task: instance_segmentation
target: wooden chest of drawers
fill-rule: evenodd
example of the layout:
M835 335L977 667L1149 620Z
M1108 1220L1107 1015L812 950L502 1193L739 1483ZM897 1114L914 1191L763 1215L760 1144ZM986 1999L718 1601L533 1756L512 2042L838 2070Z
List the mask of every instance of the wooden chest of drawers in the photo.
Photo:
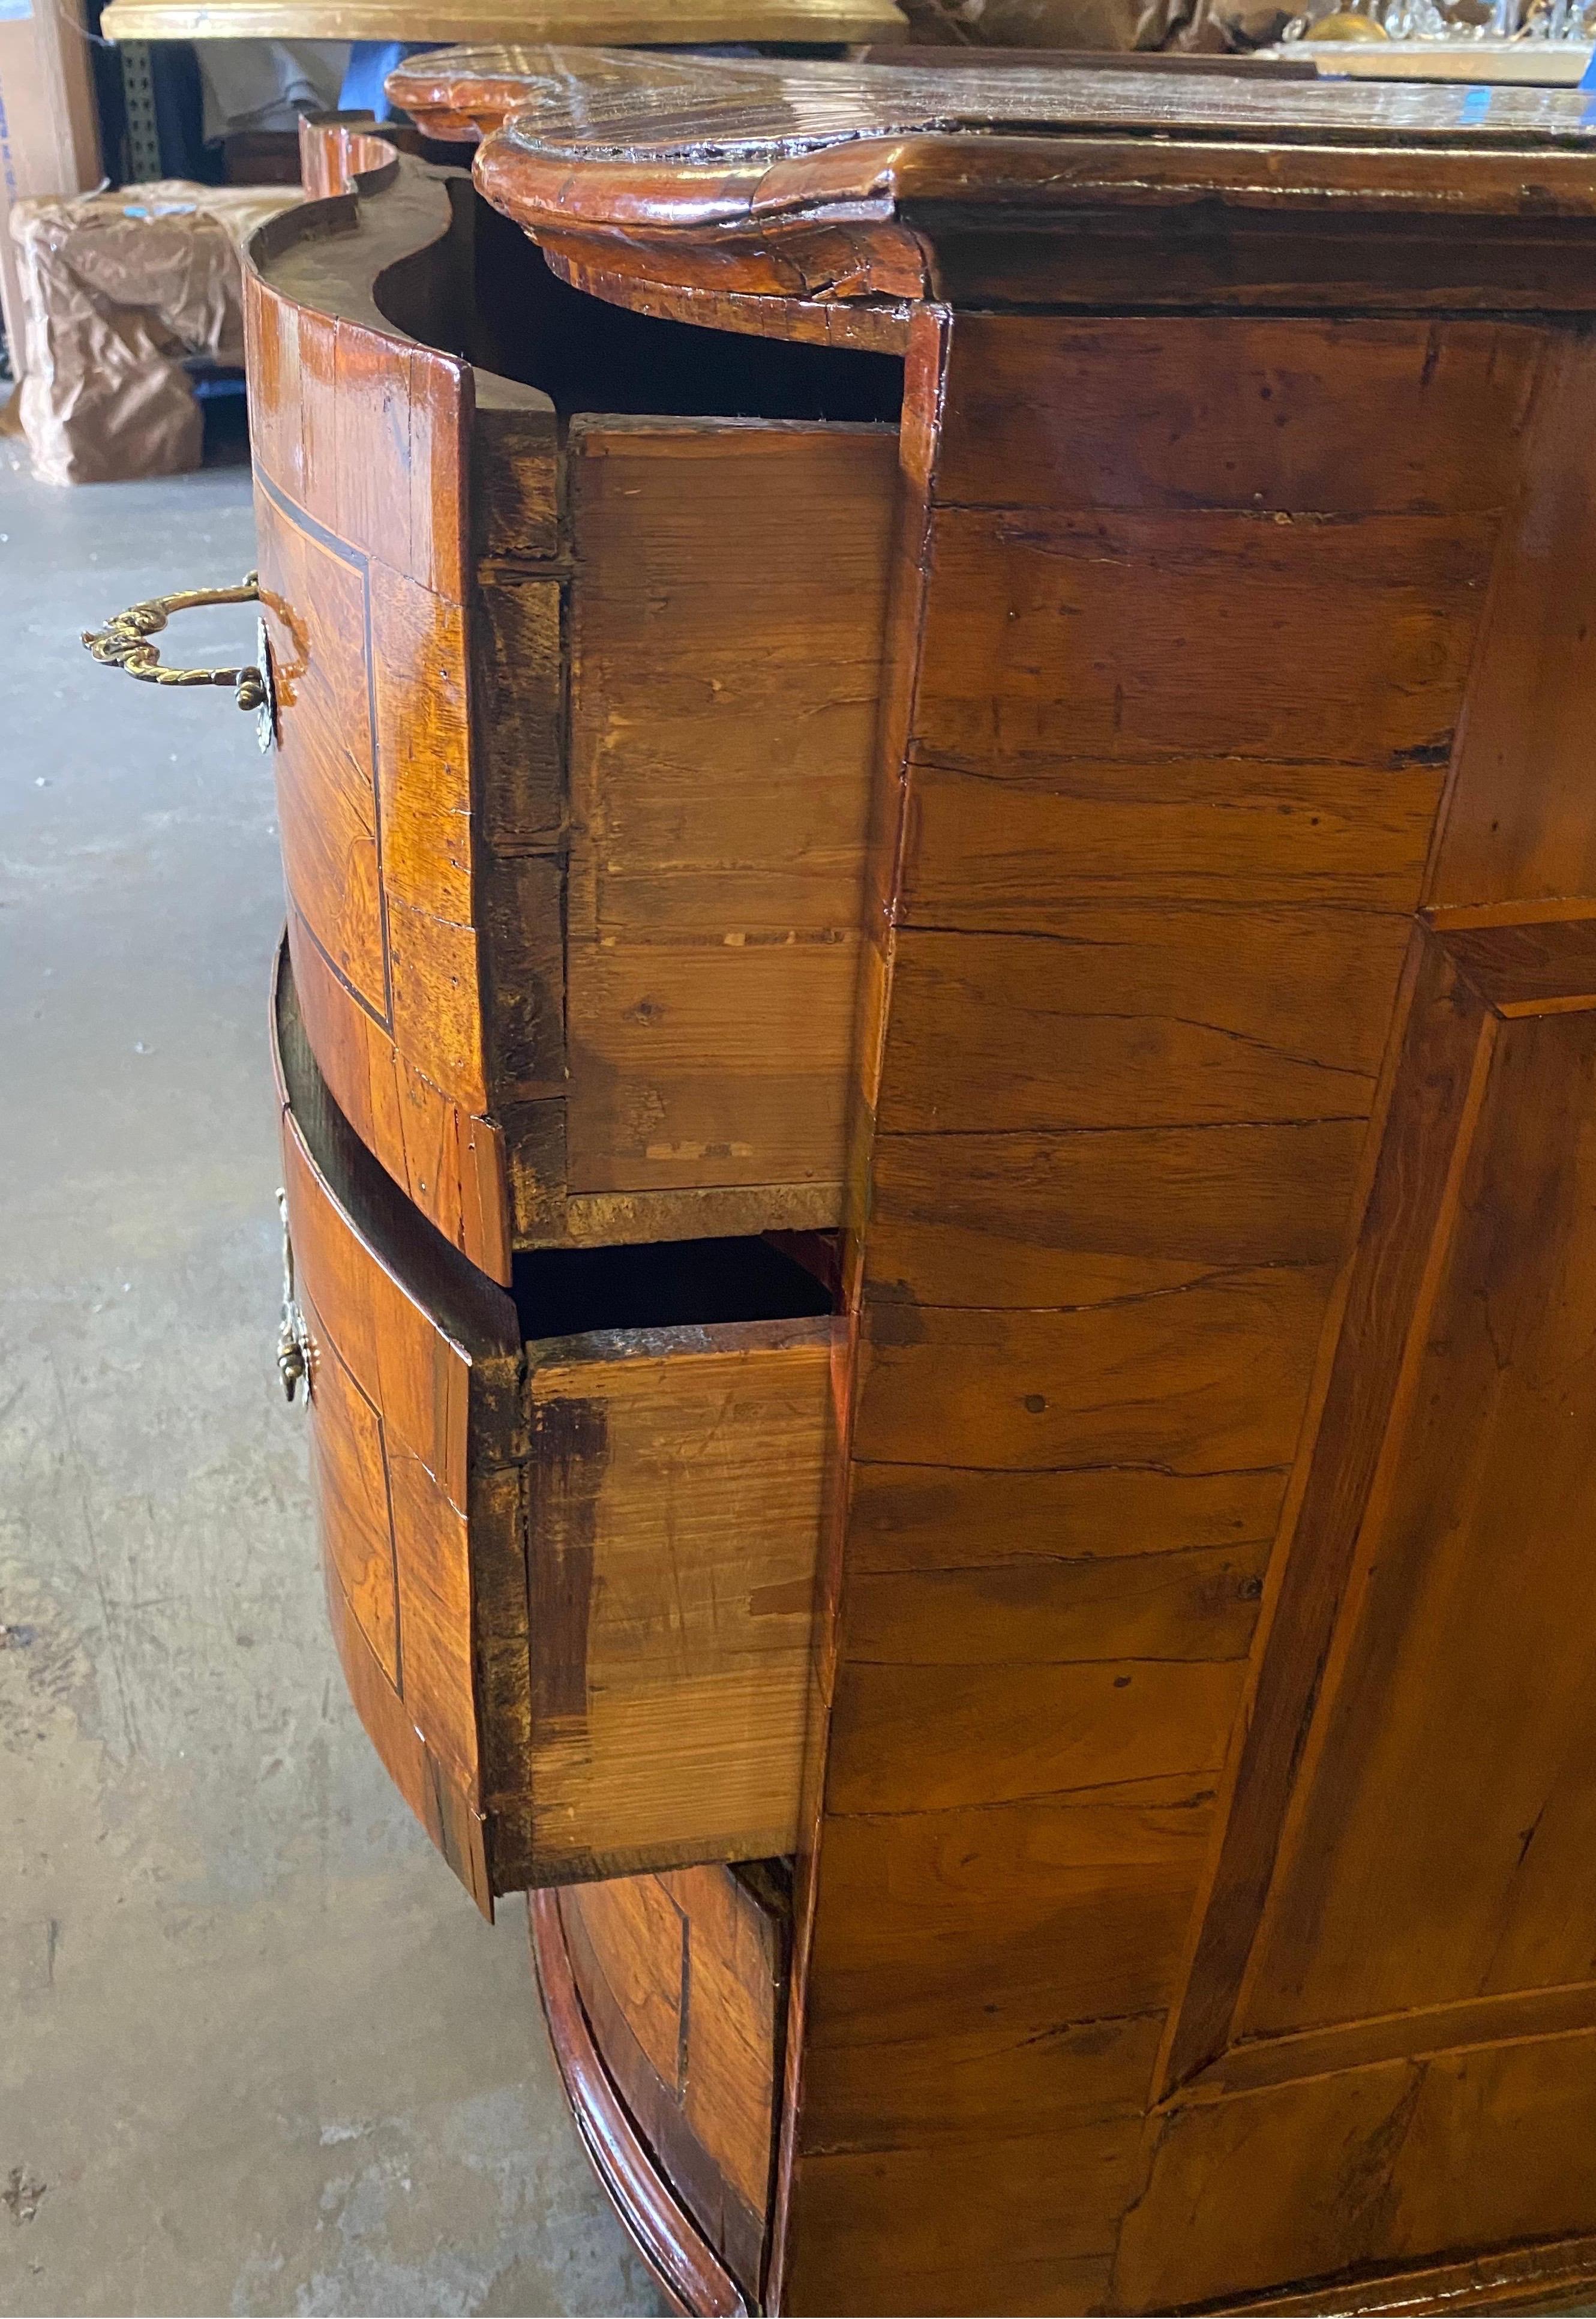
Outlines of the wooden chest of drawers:
M1127 77L682 64L540 65L474 175L547 263L452 179L395 162L259 238L249 302L267 632L292 914L273 1011L329 1598L353 1694L395 1778L479 1901L527 1882L555 2049L594 2159L672 2296L701 2312L1423 2311L1565 2306L1596 2278L1596 2022L1590 1832L1596 1636L1583 1547L1596 1503L1596 816L1588 769L1596 681L1596 133L1577 100Z

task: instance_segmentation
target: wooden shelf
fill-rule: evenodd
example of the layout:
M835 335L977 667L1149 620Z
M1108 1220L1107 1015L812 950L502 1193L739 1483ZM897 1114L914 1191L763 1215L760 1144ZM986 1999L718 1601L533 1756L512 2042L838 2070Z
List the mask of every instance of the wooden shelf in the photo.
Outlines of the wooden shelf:
M104 30L112 40L302 38L461 41L504 40L585 46L685 45L731 41L843 44L906 38L906 23L894 0L564 0L564 5L537 5L537 0L116 0L103 16Z

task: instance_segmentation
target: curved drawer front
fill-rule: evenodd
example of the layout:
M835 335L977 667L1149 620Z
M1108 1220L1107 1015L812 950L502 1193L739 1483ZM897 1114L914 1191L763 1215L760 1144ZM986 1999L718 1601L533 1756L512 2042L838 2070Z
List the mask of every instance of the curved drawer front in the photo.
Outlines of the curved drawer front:
M276 695L277 791L296 982L316 1054L345 1115L424 1214L480 1267L503 1281L509 1269L502 1136L488 1114L480 947L474 902L465 607L470 562L463 529L473 392L469 365L396 333L370 303L370 279L406 247L445 265L452 215L446 185L425 176L390 187L396 208L363 253L365 285L327 260L329 229L353 229L359 204L349 195L288 212L256 239L246 298L262 611ZM553 415L536 409L514 416L537 427Z
M294 971L310 1039L336 1099L362 1140L445 1237L506 1286L514 1249L834 1224L839 1216L869 794L897 474L896 430L883 424L586 414L584 395L634 396L678 325L623 314L555 282L528 244L454 180L406 158L359 181L362 190L293 210L254 239L246 294L263 610L276 691L278 790ZM721 387L733 411L792 402L794 368L851 357L744 339ZM546 370L574 412L562 430L550 398L421 340L472 344L475 284L523 371Z
M480 1903L527 1884L779 1853L794 1843L828 1417L832 1325L818 1283L762 1241L533 1258L513 1300L487 1281L412 1211L336 1109L311 1055L285 960L274 1006L288 1206L299 1299L311 1340L312 1469L334 1627L356 1705L397 1783ZM709 1321L672 1322L669 1313L697 1299ZM768 1309L778 1317L718 1320L715 1313Z
M490 1909L494 1881L493 1782L525 1704L527 1611L519 1502L525 1457L518 1335L513 1303L440 1241L398 1193L334 1107L309 1048L287 959L280 961L272 1023L283 1114L284 1184L298 1300L310 1337L311 1466L332 1626L356 1707L397 1785L481 1905Z
M755 2308L760 2296L770 2209L790 1940L789 1905L780 1863L758 1863L744 1872L715 1866L583 1885L563 1892L557 1905L569 1971L601 2063L672 2197Z

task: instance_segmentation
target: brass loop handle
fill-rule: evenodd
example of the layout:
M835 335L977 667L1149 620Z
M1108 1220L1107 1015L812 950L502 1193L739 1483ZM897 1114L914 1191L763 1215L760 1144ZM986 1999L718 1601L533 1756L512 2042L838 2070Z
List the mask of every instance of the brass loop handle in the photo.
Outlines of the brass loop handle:
M163 665L149 637L164 629L171 614L192 608L258 601L257 573L251 572L236 587L183 591L137 604L113 616L101 631L83 631L81 641L97 663L121 668L139 681L170 686L229 686L234 688L238 708L253 713L269 700L266 672L258 665L238 668L191 668Z

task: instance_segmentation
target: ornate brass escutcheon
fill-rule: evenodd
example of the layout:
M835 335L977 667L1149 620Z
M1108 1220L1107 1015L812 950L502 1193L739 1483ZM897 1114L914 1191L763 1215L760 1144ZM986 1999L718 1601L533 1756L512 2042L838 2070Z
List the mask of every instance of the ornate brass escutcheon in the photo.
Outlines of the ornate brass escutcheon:
M307 1403L313 1394L313 1343L296 1295L293 1259L285 1192L280 1188L276 1196L282 1223L284 1279L283 1302L276 1361L287 1402L294 1402L297 1385L303 1384Z

